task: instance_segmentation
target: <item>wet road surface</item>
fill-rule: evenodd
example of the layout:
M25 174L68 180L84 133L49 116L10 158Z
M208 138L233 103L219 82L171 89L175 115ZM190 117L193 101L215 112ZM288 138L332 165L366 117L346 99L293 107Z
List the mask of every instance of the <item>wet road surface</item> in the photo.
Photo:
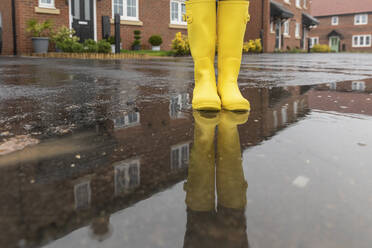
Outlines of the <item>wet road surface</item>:
M240 79L242 94L251 101L252 110L249 114L228 112L212 113L193 112L190 105L193 75L192 61L188 58L130 61L100 61L35 59L0 57L0 247L8 248L19 247L113 247L272 247L276 248L337 247L370 247L372 240L372 170L370 157L372 144L372 55L332 54L328 55L265 55L244 57Z

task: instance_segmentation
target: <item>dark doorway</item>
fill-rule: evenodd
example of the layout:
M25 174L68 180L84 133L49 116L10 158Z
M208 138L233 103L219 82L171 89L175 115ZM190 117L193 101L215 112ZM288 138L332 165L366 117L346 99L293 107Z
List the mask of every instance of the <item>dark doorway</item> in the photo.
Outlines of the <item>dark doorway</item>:
M87 39L94 39L94 19L93 4L93 0L71 0L71 6L72 24L72 28L76 31L76 35L80 38L80 42L84 42Z

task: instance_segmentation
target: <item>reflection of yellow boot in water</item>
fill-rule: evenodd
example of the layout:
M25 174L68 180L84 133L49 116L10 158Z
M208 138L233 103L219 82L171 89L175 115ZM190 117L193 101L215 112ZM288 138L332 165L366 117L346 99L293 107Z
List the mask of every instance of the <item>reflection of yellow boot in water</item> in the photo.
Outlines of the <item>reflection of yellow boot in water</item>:
M185 184L186 196L186 203L188 208L195 211L210 211L215 209L215 149L214 142L215 128L219 120L219 113L205 113L197 111L194 111L193 115L195 120L194 135L194 143L192 149L191 149L187 183Z
M238 113L226 111L222 111L220 118L220 122L218 126L217 151L217 167L216 172L218 204L226 208L235 209L244 209L246 204L246 194L247 184L245 180L243 171L239 135L237 125L245 123L248 120L249 112L242 113Z

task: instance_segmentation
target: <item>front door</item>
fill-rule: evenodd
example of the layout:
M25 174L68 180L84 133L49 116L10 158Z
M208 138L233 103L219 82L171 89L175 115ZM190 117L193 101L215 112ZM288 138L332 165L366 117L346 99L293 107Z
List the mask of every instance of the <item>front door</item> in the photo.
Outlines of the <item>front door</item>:
M330 42L329 40L331 50L336 52L340 52L339 51L340 40L339 37L335 36L334 37L330 37Z
M281 23L278 19L275 23L275 32L276 36L275 43L275 49L281 49Z
M93 0L71 0L71 6L72 24L72 28L76 31L76 35L80 38L80 42L84 42L87 39L94 39L94 23L93 4Z

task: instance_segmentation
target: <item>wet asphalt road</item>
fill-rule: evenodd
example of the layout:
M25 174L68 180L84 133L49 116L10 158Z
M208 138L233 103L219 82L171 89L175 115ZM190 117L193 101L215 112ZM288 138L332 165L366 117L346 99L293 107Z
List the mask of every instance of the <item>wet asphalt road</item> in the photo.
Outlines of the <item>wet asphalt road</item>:
M372 54L333 54L293 55L280 54L244 56L239 80L242 92L251 102L252 110L249 114L237 114L223 111L217 114L193 113L190 105L193 83L193 64L190 58L108 61L63 60L0 57L0 247L114 247L272 247L276 248L337 247L370 247L372 240L372 170L370 157L372 144Z

